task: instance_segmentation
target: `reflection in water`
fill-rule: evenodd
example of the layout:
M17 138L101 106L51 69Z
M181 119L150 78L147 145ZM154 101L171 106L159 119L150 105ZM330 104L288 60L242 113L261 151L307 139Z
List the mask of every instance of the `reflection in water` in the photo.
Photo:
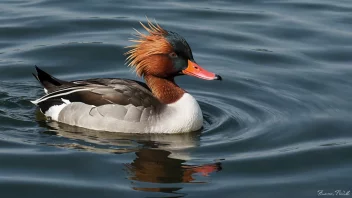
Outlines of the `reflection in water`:
M141 149L135 153L137 157L132 163L125 165L130 175L130 179L137 181L155 183L188 183L193 181L196 182L193 176L194 174L199 173L204 176L209 176L210 173L220 171L221 169L221 163L217 163L201 165L189 165L183 164L185 160L169 158L171 152L163 150L149 149ZM145 191L162 192L168 192L170 193L180 189L178 188L156 188L134 187L135 190Z
M200 132L170 135L168 134L146 134L142 135L138 134L113 133L109 132L94 131L55 122L48 122L38 121L41 126L51 129L43 133L65 137L64 142L45 142L46 145L84 150L88 151L97 152L121 154L135 152L136 158L130 163L126 164L124 169L129 174L128 178L132 181L133 189L148 192L157 192L174 193L183 187L165 187L161 186L155 187L149 185L158 183L158 185L175 183L206 183L201 181L197 181L196 175L200 175L204 177L209 176L210 173L216 172L222 169L220 162L200 165L187 165L186 162L191 159L190 154L185 149L195 147L199 144ZM142 182L147 182L149 186L138 187ZM77 140L73 143L68 143L68 138L71 140ZM175 193L179 196L181 194Z

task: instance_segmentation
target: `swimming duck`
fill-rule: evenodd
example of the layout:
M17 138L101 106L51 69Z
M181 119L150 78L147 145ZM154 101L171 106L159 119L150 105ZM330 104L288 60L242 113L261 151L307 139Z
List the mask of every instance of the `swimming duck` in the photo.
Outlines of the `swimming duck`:
M140 24L149 33L145 34L138 31L137 39L131 40L136 45L129 46L130 50L125 53L129 66L134 68L138 76L143 77L146 83L128 79L114 78L103 78L69 81L60 80L45 72L36 66L37 74L33 74L43 87L47 94L36 100L32 101L48 119L67 124L94 130L131 133L182 133L196 131L202 128L203 120L202 112L195 98L177 85L173 79L177 76L185 74L207 80L221 80L221 77L202 68L194 60L190 46L183 37L174 32L165 30L159 25L148 20L148 25Z

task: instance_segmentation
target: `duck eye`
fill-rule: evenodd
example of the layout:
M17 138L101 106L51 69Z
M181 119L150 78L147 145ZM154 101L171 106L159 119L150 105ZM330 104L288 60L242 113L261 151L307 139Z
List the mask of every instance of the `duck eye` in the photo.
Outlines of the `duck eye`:
M177 57L177 54L175 52L171 52L169 55L170 57L175 58Z

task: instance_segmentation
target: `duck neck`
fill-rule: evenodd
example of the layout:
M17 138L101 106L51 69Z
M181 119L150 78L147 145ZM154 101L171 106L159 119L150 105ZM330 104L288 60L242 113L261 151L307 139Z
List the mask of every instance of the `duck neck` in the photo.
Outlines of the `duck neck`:
M153 95L161 102L165 104L169 104L173 103L177 101L182 97L185 92L182 88L181 88L174 82L174 78L160 78L155 76L149 75L148 75L144 77L146 82L148 86L152 91Z

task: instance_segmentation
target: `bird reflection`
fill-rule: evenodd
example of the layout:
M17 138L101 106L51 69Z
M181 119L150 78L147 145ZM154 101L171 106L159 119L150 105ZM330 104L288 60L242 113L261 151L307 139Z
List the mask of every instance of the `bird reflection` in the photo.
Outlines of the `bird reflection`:
M204 176L209 176L210 173L222 170L220 162L216 163L201 165L187 165L183 163L187 162L184 160L172 158L169 157L172 152L164 150L148 149L141 149L135 153L137 157L133 162L125 165L127 170L131 176L128 178L131 180L143 182L156 183L187 183L191 182L198 183L205 183L203 182L195 182L196 180L194 177L195 174L199 173ZM157 186L159 187L139 187L136 183L133 189L135 190L149 192L154 192L175 193L182 188L180 187L168 188Z
M132 188L135 190L149 192L156 192L175 193L183 187L161 187L161 184L194 183L206 183L198 178L207 177L212 173L220 171L222 168L220 162L198 165L191 165L187 164L188 160L192 159L191 155L187 152L187 148L195 147L199 144L200 134L199 132L183 134L171 135L154 134L154 135L145 134L141 135L137 134L125 134L106 132L101 132L84 129L54 122L48 122L38 121L39 124L50 129L44 133L46 134L62 136L70 139L79 140L80 143L64 143L57 143L53 142L45 144L53 146L78 149L96 152L103 152L120 154L134 152L137 157L130 163L124 164L128 177L132 183ZM138 185L147 182L155 186L142 187Z
M183 163L187 162L184 160L171 158L168 156L172 153L170 151L150 149L141 149L136 152L136 159L131 163L125 165L127 169L131 175L130 179L139 181L157 183L186 183L191 182L195 180L193 174L199 173L204 176L209 176L210 173L222 170L221 169L221 164L219 163L208 164L196 166L197 165L187 165Z

